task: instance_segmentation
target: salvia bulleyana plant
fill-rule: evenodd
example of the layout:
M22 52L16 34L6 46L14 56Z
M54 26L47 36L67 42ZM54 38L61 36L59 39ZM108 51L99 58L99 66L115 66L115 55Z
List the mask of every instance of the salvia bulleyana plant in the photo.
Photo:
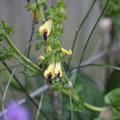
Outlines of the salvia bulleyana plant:
M59 120L120 120L120 88L113 89L107 94L103 95L97 88L94 82L91 82L90 78L87 77L78 70L80 68L78 65L78 69L74 70L67 64L66 60L74 54L73 48L67 49L62 46L61 42L61 38L64 32L63 26L63 22L67 20L67 16L65 4L65 0L59 0L53 4L51 0L37 0L34 2L27 0L27 4L24 8L29 12L31 12L33 21L33 27L30 39L26 48L24 49L25 53L21 52L13 42L12 43L11 37L15 29L10 26L5 20L2 20L0 24L0 59L2 64L8 72L10 76L7 82L5 82L1 86L5 86L4 90L0 87L1 93L1 111L0 115L1 119L6 120L54 120L52 119ZM109 7L109 0L106 0L101 11L100 16L97 21L89 37L87 42L89 42L91 36L97 24L104 13L110 17L113 12L117 13L115 10L120 6L116 6L119 1L110 2L110 6L113 4L114 6ZM20 92L25 94L27 96L24 98L16 101L16 93L12 94L13 97L6 100L7 96L10 91ZM21 79L14 74L18 66L23 66L23 69L21 73L25 78L25 85L23 85L22 80L18 80ZM35 60L31 59L30 54L32 54L31 48L33 40L35 44L36 51L44 51L40 53L39 56L35 56ZM7 61L17 60L17 62L13 69L7 65ZM109 67L113 69L120 70L120 68L116 66L106 65L96 65L101 67ZM90 10L82 22L83 25L84 23L97 0L94 0ZM28 103L29 107L27 108L22 104ZM38 84L34 87L33 83ZM37 27L37 31L33 28ZM84 51L81 56L83 58ZM36 34L34 39L33 34ZM106 7L108 11L105 12ZM78 30L82 29L80 26ZM35 80L31 82L32 78ZM86 45L84 48L86 48L87 44Z

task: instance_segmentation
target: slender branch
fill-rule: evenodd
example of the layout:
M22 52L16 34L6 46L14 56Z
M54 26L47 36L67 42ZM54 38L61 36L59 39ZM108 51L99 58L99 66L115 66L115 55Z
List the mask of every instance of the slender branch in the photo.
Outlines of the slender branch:
M29 94L22 84L20 82L16 76L14 74L13 77L16 82L19 86L26 94L33 104L37 107L37 105L29 95ZM4 61L2 61L2 64L6 67L10 74L12 74L12 71Z
M35 26L35 20L34 22L35 15L34 15L32 23L32 27L31 31L30 38L28 42L28 44L32 42L34 34ZM26 50L26 56L29 58L31 48L32 44L30 44Z
M23 60L24 61L29 65L35 69L36 71L40 72L40 68L26 57L21 53L11 41L7 35L5 35L5 38L7 42L16 53L16 54L20 56Z
M72 109L70 112L70 114L71 120L74 120L73 113ZM72 108L72 100L71 91L70 93L70 104Z
M36 97L36 96L41 94L46 91L50 88L50 86L46 84L47 85L45 85L40 88L39 88L30 94L31 99L32 98ZM26 97L22 99L17 102L19 104L17 105L21 105L24 104L26 101L27 103L28 98L27 100L27 97ZM0 113L0 117L4 116L3 115L3 112L7 111L5 110L6 111L1 111Z
M92 105L85 102L84 104L84 108L85 107L90 110L92 111L99 112L104 111L102 110L106 107L97 107Z
M36 72L36 70L35 70L30 66L28 64L24 63L25 62L21 60L20 57L15 54L12 55L20 62L24 65L25 65L25 67L29 68L31 71ZM2 42L1 45L5 50L9 52L9 50Z
M108 51L101 51L103 52L95 53L97 54L93 56L85 61L81 63L82 64L78 66L71 69L72 71L72 73L77 71L77 69L88 66L93 66L94 65L95 67L94 63L98 60L102 59L103 58L108 54ZM113 54L119 50L120 48L120 42L115 42L117 43L113 45L110 49L111 53ZM109 67L117 67L115 66L111 65L113 66L109 65ZM108 66L107 65L107 67L108 67Z
M12 65L8 67L10 68L21 67L22 64L15 64L17 65ZM1 67L0 72L8 70L6 68L2 68Z
M42 105L43 99L43 94L42 94L40 99L38 109L36 115L36 119L34 120L39 120L39 117Z
M12 80L14 73L15 75L16 68L15 68L10 77L6 86L2 99L3 104L2 105L2 110L4 111L5 107L5 101L9 87ZM6 120L6 114L4 113L4 117Z
M97 0L94 0L94 1L88 11L86 15L80 24L77 30L76 31L74 38L74 40L72 46L72 51L74 51L74 49L78 36L81 29L87 18L92 10L92 9L95 4ZM69 58L68 65L69 66L72 59L72 54Z
M89 35L84 47L82 52L80 60L78 64L79 65L80 65L83 59L87 46L93 33L96 27L102 16L109 2L109 0L106 1L108 2L106 2L102 11L95 24Z
M13 77L14 78L16 82L19 86L25 93L29 99L35 106L37 109L38 107L37 103L32 99L32 98L24 87L20 82L16 76L14 74ZM12 74L12 72L10 68L8 66L4 61L1 61L4 66L6 67L10 74ZM47 120L48 120L47 116L41 111L41 112Z

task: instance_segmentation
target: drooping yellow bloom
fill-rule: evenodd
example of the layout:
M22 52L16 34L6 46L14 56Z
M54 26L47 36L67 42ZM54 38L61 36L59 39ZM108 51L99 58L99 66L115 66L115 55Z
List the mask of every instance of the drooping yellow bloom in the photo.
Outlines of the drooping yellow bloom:
M54 62L56 63L51 63L45 71L44 73L44 77L49 80L50 79L59 78L63 76L62 73L61 67L61 63L59 62Z
M41 26L40 25L39 31L41 34L46 33L47 33L47 36L49 36L52 29L53 23L53 21L51 19L46 22Z
M61 48L61 51L66 55L71 55L72 54L72 50L67 50L63 48Z

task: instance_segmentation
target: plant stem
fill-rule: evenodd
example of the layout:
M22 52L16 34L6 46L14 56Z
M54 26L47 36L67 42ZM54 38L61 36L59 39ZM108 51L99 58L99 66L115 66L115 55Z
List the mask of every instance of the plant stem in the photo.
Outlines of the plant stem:
M97 107L92 105L85 102L84 105L84 107L92 111L96 112L100 112L106 107Z
M38 72L40 72L40 68L38 66L32 62L19 51L16 47L11 41L7 35L5 35L5 38L7 42L16 53L16 54L22 58L22 60L28 64Z
M25 65L25 67L29 68L32 72L36 72L36 70L35 70L30 66L25 63L15 54L13 56L20 62L24 65ZM1 46L6 50L9 52L9 49L2 43L1 42ZM2 71L1 69L0 71Z
M34 26L35 22L33 17L32 26L32 28L30 38L28 42L28 44L32 42L34 33L35 25ZM32 44L31 43L26 51L26 56L29 58L31 48Z
M24 87L18 79L15 74L13 74L13 77L16 82L23 91L24 91L28 98L33 104L37 109L38 107L38 105L34 100L29 94L25 87ZM13 72L12 71L7 64L3 61L1 61L4 66L6 67L10 74L14 73ZM50 120L49 119L45 113L41 110L41 112L46 119L46 120Z
M70 104L72 108L72 96L70 92ZM70 114L71 120L73 120L73 111L71 110L70 112L71 116Z
M83 60L84 55L89 42L92 35L94 31L102 16L110 0L107 0L102 11L97 20L94 26L89 35L84 47L82 52L81 57L79 61L78 66L80 66L80 65ZM79 72L79 69L78 70Z
M106 107L97 107L90 104L86 102L82 102L84 103L81 102L81 105L82 105L89 110L96 112L100 112ZM76 102L80 101L81 97L76 94L73 93L73 89L70 89L70 91L65 89L63 89L62 92L67 95L70 96L71 101L70 99L71 103L72 101L72 97ZM65 76L67 79L68 80L69 80L68 77L64 71ZM72 113L70 114L72 115ZM70 116L72 117L74 116ZM73 118L71 118L71 119L72 119Z
M88 17L90 13L93 8L93 7L95 4L97 0L94 0L94 1L88 11L86 15L83 19L78 28L75 34L74 39L72 46L72 51L74 51L74 48L79 34L79 32L81 29L83 25ZM72 54L69 58L68 63L68 67L70 65L72 58Z

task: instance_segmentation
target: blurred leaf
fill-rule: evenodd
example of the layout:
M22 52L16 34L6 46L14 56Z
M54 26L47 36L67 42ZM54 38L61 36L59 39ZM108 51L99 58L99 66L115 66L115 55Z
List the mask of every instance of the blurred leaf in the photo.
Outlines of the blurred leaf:
M115 89L110 92L105 96L105 100L106 104L108 104L114 107L115 109L120 111L120 88L116 88L118 89Z
M95 83L87 76L84 74L80 72L79 73L75 72L74 71L70 77L70 79L73 84L73 88L75 92L76 93L82 97L83 97L83 100L86 101L91 104L97 106L103 106L104 104L104 95L103 97L102 93L99 92L98 88L97 88ZM74 118L76 118L76 120L92 120L96 118L97 116L98 118L98 113L95 113L86 109L85 110L81 109L82 108L78 106L80 105L79 103L77 108L77 103L73 101L73 106L71 107L69 107L75 111L80 111L78 112L74 112ZM68 105L68 97L66 103L63 103L65 104L67 103ZM83 112L80 112L81 111Z
M77 103L73 102L72 104L70 103L65 106L67 109L71 111L71 110L75 112L82 112L86 109L83 107L84 106L79 103Z
M100 117L97 118L93 120L104 120Z
M11 35L14 31L13 27L9 26L7 22L6 21L2 21L1 27L2 27L5 33L3 34L8 33L6 34Z
M35 10L37 5L35 4L37 3L28 3L25 7L27 11L34 11Z
M36 45L36 50L38 50L43 46L44 42L40 40L39 40Z
M40 73L32 71L31 70L26 68L26 70L21 72L22 73L28 77L33 77L41 75L40 74Z
M120 1L118 0L110 0L108 5L104 13L105 16L108 16L114 18L120 18L120 13L119 15L120 11ZM103 2L103 0L101 1ZM103 4L104 4L105 3L103 3Z
M120 78L119 80L120 76L120 71L116 69L117 70L113 70L111 74L109 76L106 81L106 88L105 93L106 93L112 90L112 89L119 88L120 86ZM116 65L119 66L120 66L120 65Z
M14 51L11 49L9 49L9 51L4 50L0 50L0 61L2 61L5 60L3 61L11 59L13 57Z
M61 84L58 82L54 83L52 86L53 90L57 91L61 91L63 89L62 84Z

